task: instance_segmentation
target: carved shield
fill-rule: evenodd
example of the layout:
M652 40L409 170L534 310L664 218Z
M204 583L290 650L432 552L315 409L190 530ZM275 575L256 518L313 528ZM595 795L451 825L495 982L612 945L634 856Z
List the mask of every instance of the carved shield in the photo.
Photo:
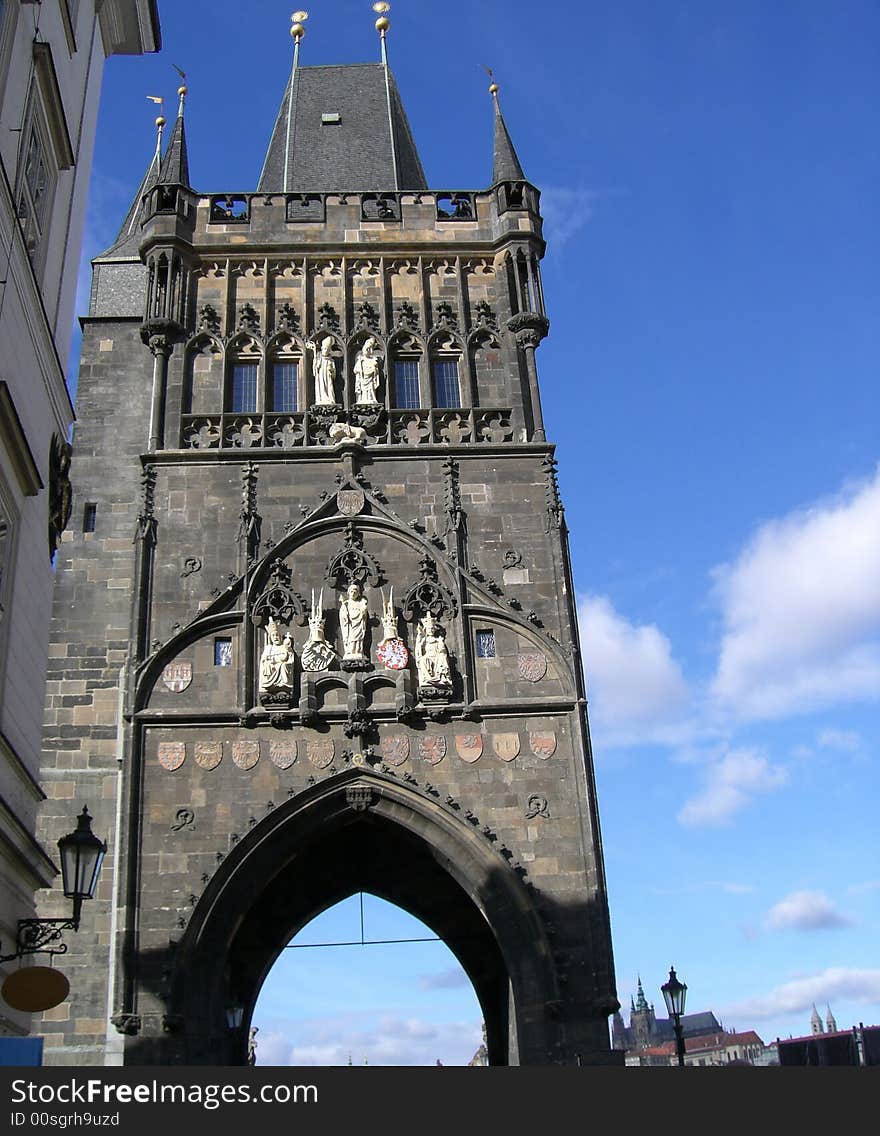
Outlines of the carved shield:
M346 489L338 491L336 499L338 509L344 516L356 516L363 510L365 502L365 497L363 491L359 489Z
M512 761L520 753L520 741L518 733L501 733L492 735L494 753L504 761Z
M330 765L334 758L335 751L334 746L334 741L331 739L315 739L307 741L307 753L308 759L312 764L318 768L324 768Z
M162 674L162 680L165 686L174 693L182 693L192 682L192 664L188 662L182 662L174 661L165 667Z
M518 654L518 668L520 677L530 682L537 682L545 677L547 670L547 658L541 651Z
M393 735L382 738L380 748L384 761L391 766L399 766L404 763L409 756L410 750L409 739L407 735Z
M482 754L483 750L483 739L481 734L477 733L472 734L456 735L455 740L456 750L459 756L465 761L469 763L476 762Z
M529 737L531 750L534 755L543 759L548 759L555 753L557 745L557 740L556 733L552 731L538 733L530 733Z
M288 769L297 761L297 743L295 739L270 740L269 747L269 753L270 759L275 766L281 769Z
M223 749L222 742L196 742L194 748L194 758L197 765L206 770L213 770L220 764L223 754Z
M447 748L446 738L442 735L434 734L429 734L420 739L419 744L419 753L421 758L432 765L438 764L446 754Z
M240 768L244 770L248 770L253 768L258 763L260 755L260 746L258 741L234 741L232 744L232 754L233 762Z
M180 768L185 761L186 753L186 746L184 742L161 742L158 746L158 760L160 765L168 771L174 771Z
M403 641L399 638L390 638L382 641L379 645L376 652L378 661L388 669L399 670L405 669L409 660L409 652Z

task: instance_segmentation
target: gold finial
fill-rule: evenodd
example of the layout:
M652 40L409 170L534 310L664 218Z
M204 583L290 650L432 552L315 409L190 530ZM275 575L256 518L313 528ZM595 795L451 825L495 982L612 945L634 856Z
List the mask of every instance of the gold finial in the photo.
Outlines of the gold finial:
M177 91L179 97L183 99L188 92L188 88L186 85L186 75L184 71L176 65L172 64L173 67L180 77L182 82Z
M290 33L298 45L305 32L304 23L308 18L308 12L302 10L298 10L291 14L292 25Z
M488 90L493 96L497 95L499 88L498 84L494 81L494 75L492 69L488 67L484 67L484 69L490 78L491 81Z
M376 30L380 32L381 36L384 38L385 34L390 26L390 21L385 14L390 10L391 5L383 0L379 0L371 6L372 8L379 16L375 23Z

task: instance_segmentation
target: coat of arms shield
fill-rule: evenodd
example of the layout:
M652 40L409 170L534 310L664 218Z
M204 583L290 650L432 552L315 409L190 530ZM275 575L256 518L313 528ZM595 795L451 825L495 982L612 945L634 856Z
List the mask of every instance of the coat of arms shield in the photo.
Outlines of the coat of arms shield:
M232 758L234 763L240 768L244 770L248 770L254 767L258 763L260 755L260 746L258 741L234 741L232 744Z
M269 754L271 762L279 769L288 769L297 761L297 743L295 739L282 739L269 741Z
M483 750L483 739L481 734L477 733L456 735L455 739L456 751L459 757L466 762L471 763L476 762L482 754Z
M520 677L530 682L537 682L545 677L547 670L547 660L545 655L541 652L518 653L518 669Z
M542 759L549 759L555 752L557 745L557 738L555 732L551 731L530 733L529 737L530 741L530 747L534 755Z
M307 742L307 754L309 762L318 768L324 768L330 765L334 757L334 741L331 739L312 739Z
M186 746L184 742L160 742L157 753L159 763L165 770L172 772L180 768L186 759Z
M194 758L197 765L206 770L213 770L219 765L222 759L223 742L196 742L194 746Z
M500 733L492 735L494 751L498 757L505 761L512 761L520 753L520 741L518 733Z
M446 754L447 748L446 738L442 735L436 734L429 734L420 739L419 744L419 754L422 759L432 765L436 765L443 759Z
M174 693L182 693L192 682L192 663L176 661L166 665L162 673L163 684Z
M400 734L383 737L380 744L380 751L385 762L392 766L399 766L404 763L409 756L410 750L409 739L407 735Z

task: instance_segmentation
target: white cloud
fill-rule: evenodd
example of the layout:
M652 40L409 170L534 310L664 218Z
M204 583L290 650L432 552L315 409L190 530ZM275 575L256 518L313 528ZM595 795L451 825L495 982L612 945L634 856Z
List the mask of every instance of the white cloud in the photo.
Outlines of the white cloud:
M798 978L775 988L765 995L760 995L723 1009L726 1021L735 1017L741 1020L769 1018L779 1015L809 1011L814 1003L820 1005L846 999L865 1006L880 1004L880 969L829 968L818 974Z
M748 717L776 717L852 699L877 699L880 693L880 468L873 479L847 491L838 498L763 525L734 563L715 569L715 592L721 604L724 628L713 692L721 705Z
M789 930L808 931L832 929L851 925L852 921L837 911L829 899L823 892L804 890L792 893L781 900L771 908L766 917L766 924L770 930Z
M752 749L729 750L705 769L703 787L684 804L677 817L679 823L687 827L718 826L729 823L733 815L748 805L755 797L778 789L788 781L788 775L784 767L772 765L765 756Z
M600 596L586 596L579 599L578 610L585 672L592 719L606 745L629 744L635 739L647 740L675 723L688 701L688 688L678 664L673 658L669 641L655 625L633 625L617 612L608 599Z
M432 1023L421 1019L363 1013L335 1015L320 1019L293 1021L274 1020L257 1035L257 1065L332 1066L369 1064L375 1066L433 1066L439 1059L443 1065L465 1066L481 1043L481 1024L472 1022Z
M592 218L594 202L599 195L597 191L568 187L544 187L541 192L541 211L544 223L544 235L553 248L558 251L576 235Z
M817 744L820 748L831 749L843 752L856 753L860 749L861 740L858 732L830 728L822 730L817 739Z

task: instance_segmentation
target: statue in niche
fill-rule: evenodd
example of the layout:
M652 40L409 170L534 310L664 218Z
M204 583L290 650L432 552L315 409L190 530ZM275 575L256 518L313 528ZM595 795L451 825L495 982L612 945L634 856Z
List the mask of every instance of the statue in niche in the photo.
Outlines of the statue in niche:
M451 693L452 683L450 662L445 640L445 633L429 610L419 623L415 648L415 656L420 692L437 695Z
M336 363L331 355L333 341L330 336L325 336L321 342L319 351L314 343L308 343L308 350L313 353L312 368L314 383L314 399L315 405L322 405L333 406L337 405L335 394Z
M323 589L316 604L313 590L312 594L311 613L309 617L309 637L301 650L301 664L304 671L314 672L328 670L337 657L337 651L326 641L324 632L325 622L322 609L323 599Z
M380 663L388 669L397 670L402 670L406 668L409 658L408 649L398 634L397 621L394 611L392 586L387 604L383 596L383 606L382 617L383 637L377 648L377 657Z
M353 582L349 585L345 597L339 603L339 618L344 650L342 664L344 668L349 669L346 665L351 664L351 670L370 662L364 653L364 642L369 614L368 603L358 583Z
M361 350L357 355L354 367L355 381L355 403L363 405L378 405L377 395L381 378L381 359L374 354L377 346L376 339L370 336L366 340Z
M282 635L282 627L274 618L270 618L267 629L266 642L260 659L259 670L259 692L261 696L269 696L271 701L274 696L289 696L293 688L293 671L295 656L290 633Z

